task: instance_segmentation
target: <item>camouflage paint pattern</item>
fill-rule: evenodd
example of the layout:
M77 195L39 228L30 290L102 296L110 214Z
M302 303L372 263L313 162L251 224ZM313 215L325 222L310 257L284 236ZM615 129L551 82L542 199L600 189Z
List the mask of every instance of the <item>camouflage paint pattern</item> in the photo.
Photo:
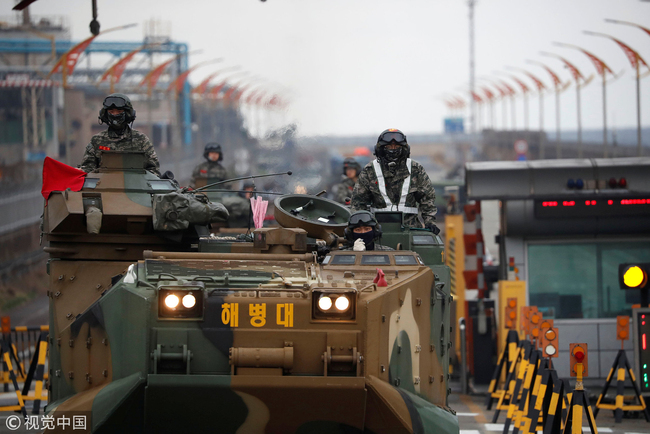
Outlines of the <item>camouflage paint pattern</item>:
M79 192L53 193L46 208L44 225L50 256L50 402L46 411L92 411L92 432L353 433L458 433L458 420L447 406L448 383L449 307L448 268L441 264L425 265L418 253L407 251L352 252L335 250L324 264L317 264L308 252L299 253L305 230L262 229L266 243L223 243L223 250L239 253L199 253L182 241L172 241L151 231L151 209L129 198L138 195L152 197L147 182L133 184L125 174L110 167L93 174L101 181ZM190 287L200 291L204 308L192 318L167 318L158 296L160 290L185 291ZM316 303L319 294L347 294L352 302L352 316L320 316ZM100 203L105 217L99 234L85 234L83 207L89 196ZM271 241L293 243L282 247L296 254L263 253ZM373 284L378 267L384 271L388 287Z
M424 224L434 223L437 210L435 203L435 191L431 182L423 167L417 161L412 161L412 167L411 180L405 206L410 207L418 207ZM350 207L352 211L367 210L374 208L382 209L387 207L378 187L378 180L371 160L362 170L352 195ZM393 204L398 204L404 180L408 177L408 170L404 160L395 169L390 170L381 162L382 173L385 179L386 193ZM413 227L423 227L415 214L404 214L404 224Z
M110 129L101 132L93 136L90 142L87 146L81 163L79 168L87 172L91 172L100 166L102 155L102 151L140 151L145 153L145 163L144 168L160 177L160 166L158 158L153 146L146 135L127 126L122 134Z

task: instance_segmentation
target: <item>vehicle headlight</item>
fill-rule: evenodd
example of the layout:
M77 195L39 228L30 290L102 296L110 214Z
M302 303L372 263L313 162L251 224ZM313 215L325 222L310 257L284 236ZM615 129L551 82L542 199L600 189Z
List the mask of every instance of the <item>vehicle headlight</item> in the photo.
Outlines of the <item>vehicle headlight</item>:
M312 292L312 320L343 320L350 321L356 319L356 306L357 292L353 289L340 289L330 288L325 289L319 288Z
M182 302L183 306L186 308L190 309L195 306L196 302L196 297L192 294L188 294L183 297Z
M318 302L318 306L320 310L324 311L328 311L332 306L332 299L328 296L324 295L319 298Z
M349 308L350 304L350 302L347 296L346 295L342 295L338 297L337 298L335 302L335 307L340 311L345 311Z
M183 319L194 320L203 318L204 304L204 294L203 287L197 285L189 286L178 286L171 285L167 286L162 286L158 288L158 315L159 319Z
M177 295L173 294L168 294L165 298L164 303L165 301L165 306L170 309L174 309L178 306L179 302L179 298Z

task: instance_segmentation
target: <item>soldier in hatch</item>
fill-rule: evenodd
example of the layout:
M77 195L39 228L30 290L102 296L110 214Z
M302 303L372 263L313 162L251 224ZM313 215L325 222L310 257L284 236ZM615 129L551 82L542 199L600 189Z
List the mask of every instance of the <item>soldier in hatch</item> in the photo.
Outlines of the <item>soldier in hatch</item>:
M99 113L99 122L108 125L108 129L93 136L86 148L80 168L86 172L91 172L99 167L102 151L141 151L145 153L145 169L160 177L158 158L152 144L146 135L132 128L132 124L136 117L136 113L128 96L117 92L106 97Z
M344 231L344 236L347 242L342 248L342 250L364 251L369 250L394 250L387 246L374 243L380 239L382 234L381 227L371 212L367 211L357 211L350 215L347 226Z
M376 160L372 161L362 170L351 197L351 211L365 210L378 211L402 211L404 215L404 225L412 227L425 227L436 234L440 231L435 224L435 215L437 211L435 204L435 191L430 180L423 167L418 163L410 159L410 149L406 137L399 129L389 129L381 132L375 147ZM418 219L420 213L422 221Z
M201 179L206 181L203 185L218 182L229 178L226 170L221 163L223 159L222 147L217 142L205 144L203 156L207 161L197 165L193 171L189 187L193 188L197 188L197 180ZM229 188L228 186L218 187L221 188Z
M343 173L341 182L334 187L335 199L338 202L346 205L350 205L350 199L353 193L354 187L358 180L359 175L361 171L361 166L354 158L348 157L343 161Z

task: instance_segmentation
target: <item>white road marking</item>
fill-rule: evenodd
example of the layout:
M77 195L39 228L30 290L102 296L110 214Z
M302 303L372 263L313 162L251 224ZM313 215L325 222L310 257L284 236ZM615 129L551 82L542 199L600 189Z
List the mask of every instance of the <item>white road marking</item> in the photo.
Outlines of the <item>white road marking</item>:
M488 431L496 431L503 432L504 428L504 424L494 424L488 423L490 424L485 424L485 429ZM514 425L512 424L511 423L509 431L514 429Z
M602 427L604 428L598 428L598 432L607 433L611 433L613 432L611 428L606 428ZM585 432L591 432L590 428L588 426L586 427L582 427L582 431Z
M478 413L467 413L459 412L455 414L459 417L473 417L478 415Z
M460 430L459 434L481 434L480 431L476 430Z

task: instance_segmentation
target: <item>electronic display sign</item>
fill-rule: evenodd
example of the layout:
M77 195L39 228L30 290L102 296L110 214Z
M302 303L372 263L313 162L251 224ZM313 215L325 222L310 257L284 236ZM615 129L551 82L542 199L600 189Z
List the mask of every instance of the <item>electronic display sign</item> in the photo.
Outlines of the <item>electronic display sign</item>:
M623 198L619 197L584 197L580 198L562 198L536 199L534 202L534 209L535 217L541 219L545 218L590 217L603 217L636 216L650 215L650 197L637 197L633 198L627 197Z

